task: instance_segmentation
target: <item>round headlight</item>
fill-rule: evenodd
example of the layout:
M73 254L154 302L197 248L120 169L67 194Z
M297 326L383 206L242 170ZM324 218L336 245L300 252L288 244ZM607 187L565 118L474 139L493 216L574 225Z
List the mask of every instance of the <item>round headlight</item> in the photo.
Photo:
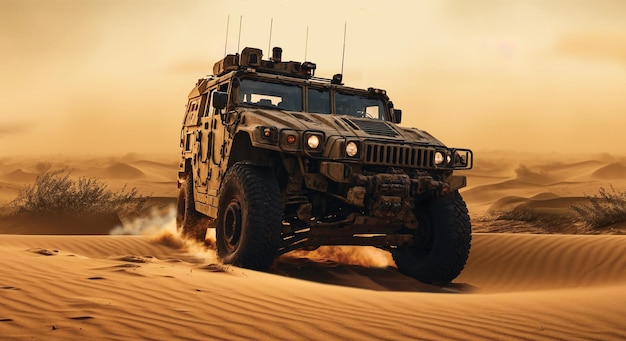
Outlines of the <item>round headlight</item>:
M441 165L444 161L444 157L443 153L439 152L436 152L434 156L434 161L436 165Z
M358 147L356 143L352 141L350 142L348 142L346 146L346 154L351 157L353 157L357 155L358 153Z
M309 148L314 149L316 149L319 145L320 144L320 140L319 136L315 135L310 135L307 140L307 144Z

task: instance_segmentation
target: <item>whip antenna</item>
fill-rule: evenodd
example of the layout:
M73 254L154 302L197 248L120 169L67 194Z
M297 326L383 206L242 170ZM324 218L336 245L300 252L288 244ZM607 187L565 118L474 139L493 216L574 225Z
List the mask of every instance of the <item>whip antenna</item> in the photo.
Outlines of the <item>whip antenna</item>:
M228 38L229 24L230 15L229 14L227 18L226 33L225 40L224 53L224 57L226 56L227 52L227 42Z
M305 48L304 61L308 60L307 59L308 40L309 32L309 26L307 25L306 31Z
M237 52L239 52L240 48L240 41L241 33L242 21L242 17L240 14L240 23L239 28L238 41Z
M268 55L272 54L271 53L271 42L272 34L273 22L273 18L271 18L270 27L269 37L268 48Z
M344 24L344 33L342 58L341 73L343 75L344 68L345 52L346 35L347 27L347 20Z

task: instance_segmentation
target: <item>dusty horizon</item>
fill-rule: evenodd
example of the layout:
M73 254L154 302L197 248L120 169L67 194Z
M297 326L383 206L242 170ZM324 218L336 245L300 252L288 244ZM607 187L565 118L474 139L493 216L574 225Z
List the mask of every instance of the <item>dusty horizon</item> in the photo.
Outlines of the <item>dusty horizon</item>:
M271 46L282 46L285 59L302 61L306 58L318 64L317 76L328 77L340 71L344 26L347 22L344 80L348 86L384 88L404 115L403 125L426 130L450 146L486 150L511 150L541 153L621 154L626 137L621 131L626 122L626 26L620 15L626 10L625 2L613 1L559 3L540 1L501 3L487 0L470 3L428 1L417 4L406 1L391 2L381 9L378 2L317 3L301 12L299 3L271 1L262 5L239 1L226 3L185 1L175 3L146 1L5 1L0 1L0 44L4 61L0 67L0 155L159 153L177 155L180 124L187 96L196 80L210 73L214 62L223 57L228 19L227 53L237 52L240 17L242 25L239 47L256 46L267 52L272 21Z

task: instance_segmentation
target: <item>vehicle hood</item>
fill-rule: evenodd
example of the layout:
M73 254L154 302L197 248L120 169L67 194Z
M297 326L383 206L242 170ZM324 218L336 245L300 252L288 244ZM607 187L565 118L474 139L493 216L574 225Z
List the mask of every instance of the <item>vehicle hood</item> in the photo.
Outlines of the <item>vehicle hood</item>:
M368 118L363 118L346 115L315 114L268 109L252 108L240 109L240 114L245 125L274 126L279 129L292 129L302 131L311 130L324 132L327 137L334 136L357 137L361 139L395 141L399 143L404 143L430 145L444 145L438 140L427 132L416 128L405 128L391 122Z

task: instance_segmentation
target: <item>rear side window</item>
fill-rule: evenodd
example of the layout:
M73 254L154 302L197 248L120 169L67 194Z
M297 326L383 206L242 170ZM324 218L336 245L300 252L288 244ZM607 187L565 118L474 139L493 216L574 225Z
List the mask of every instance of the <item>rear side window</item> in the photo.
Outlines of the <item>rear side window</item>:
M199 115L198 115L200 103L200 98L196 98L189 101L187 107L185 118L185 125L189 126L198 125L199 123Z

